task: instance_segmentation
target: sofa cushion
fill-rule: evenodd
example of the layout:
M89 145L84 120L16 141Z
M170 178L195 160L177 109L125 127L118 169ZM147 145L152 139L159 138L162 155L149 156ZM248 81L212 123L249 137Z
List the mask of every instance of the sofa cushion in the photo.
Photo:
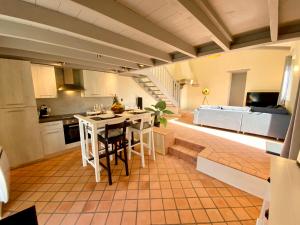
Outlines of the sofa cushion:
M203 105L199 106L199 109L221 109L221 106L213 105Z
M252 106L251 109L252 112L259 112L264 113L277 114L288 115L289 113L286 108L282 107L283 106L273 107L258 107Z
M246 107L232 106L222 106L221 108L224 110L238 111L243 112L248 112L250 111L250 107Z

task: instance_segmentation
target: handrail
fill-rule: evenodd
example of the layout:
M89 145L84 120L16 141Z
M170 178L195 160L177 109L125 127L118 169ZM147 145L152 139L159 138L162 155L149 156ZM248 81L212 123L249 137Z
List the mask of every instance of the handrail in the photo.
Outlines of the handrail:
M160 90L175 106L179 107L180 105L180 86L178 82L174 79L173 78L169 72L164 66L159 66L161 67L153 67L145 69L138 71L139 74L142 74L147 76Z

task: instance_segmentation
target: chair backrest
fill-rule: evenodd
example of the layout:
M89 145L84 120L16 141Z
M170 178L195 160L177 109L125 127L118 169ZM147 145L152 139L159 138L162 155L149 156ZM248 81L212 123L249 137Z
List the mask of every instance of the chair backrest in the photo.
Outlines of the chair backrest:
M125 121L121 122L113 124L106 124L105 127L105 138L107 139L109 136L109 131L112 130L120 129L123 132L118 136L124 135L125 137L126 131L127 123L128 122Z
M142 130L145 123L148 123L152 128L154 124L154 117L155 119L154 115L150 114L145 114L141 117L142 118L135 121L141 124L140 125L139 129Z

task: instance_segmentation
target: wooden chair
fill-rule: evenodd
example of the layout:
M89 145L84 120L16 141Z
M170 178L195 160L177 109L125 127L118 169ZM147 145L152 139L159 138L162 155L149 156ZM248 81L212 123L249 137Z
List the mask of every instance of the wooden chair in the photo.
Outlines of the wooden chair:
M114 124L106 124L104 131L100 132L98 135L98 139L100 146L102 142L103 146L104 144L104 151L100 151L99 158L106 158L106 165L104 165L101 161L100 164L103 168L107 170L109 182L109 185L113 184L112 183L112 179L110 161L110 156L113 155L115 156L115 165L117 165L119 159L124 162L125 166L126 174L127 177L129 175L128 168L127 152L126 147L126 128L129 124L125 121L120 123ZM122 156L122 152L124 152L124 159Z
M129 161L131 158L131 154L133 153L140 156L141 158L141 166L145 168L144 149L144 145L146 145L148 149L148 154L152 156L154 161L155 159L155 155L154 142L153 131L154 117L149 114L144 116L140 119L136 121L135 122L134 120L132 125L128 127L128 134L129 132L128 139L128 155ZM145 143L143 138L144 134L148 134L148 143ZM140 152L138 152L132 148L137 145L140 144ZM137 134L139 137L139 141L137 142L134 141L134 134Z

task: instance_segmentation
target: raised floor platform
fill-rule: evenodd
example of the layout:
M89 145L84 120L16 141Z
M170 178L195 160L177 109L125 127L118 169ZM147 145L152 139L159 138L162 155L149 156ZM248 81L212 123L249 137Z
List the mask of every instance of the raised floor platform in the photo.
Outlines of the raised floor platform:
M190 163L194 163L197 170L250 193L259 197L263 197L265 192L267 181L270 172L270 156L265 150L253 147L253 143L242 143L226 136L235 135L238 140L240 136L245 136L245 135L224 131L219 131L209 128L204 128L209 130L208 133L201 131L199 127L185 123L180 122L180 120L170 120L167 129L172 130L175 134L174 145L170 146L168 152L170 154L178 157ZM249 142L257 140L257 137L250 137ZM223 137L222 138L218 132L222 132Z

